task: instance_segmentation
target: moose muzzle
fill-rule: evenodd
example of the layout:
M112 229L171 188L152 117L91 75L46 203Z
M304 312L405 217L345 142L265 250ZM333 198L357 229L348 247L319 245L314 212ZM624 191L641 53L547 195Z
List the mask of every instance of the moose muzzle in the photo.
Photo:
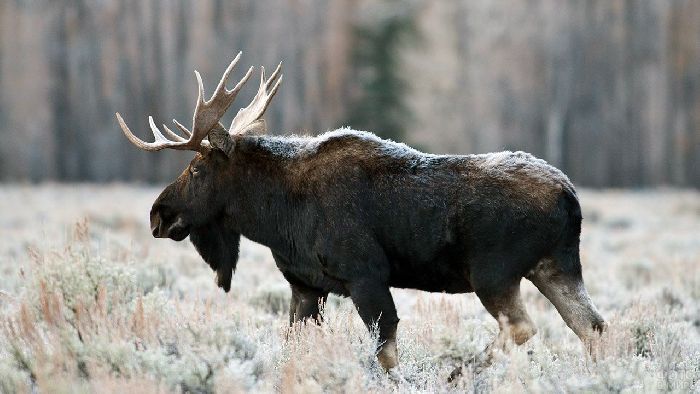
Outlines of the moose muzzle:
M152 235L156 238L170 238L176 241L181 241L189 235L189 228L185 223L181 216L177 216L174 222L168 223L162 218L160 214L156 212L151 215L151 227Z

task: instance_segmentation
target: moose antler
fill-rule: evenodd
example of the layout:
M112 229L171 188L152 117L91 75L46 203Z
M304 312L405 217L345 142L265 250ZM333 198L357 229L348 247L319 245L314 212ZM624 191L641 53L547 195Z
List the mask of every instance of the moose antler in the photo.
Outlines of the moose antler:
M163 125L165 131L171 139L166 138L154 123L153 118L149 115L149 124L155 139L155 142L145 142L134 135L123 120L120 114L116 112L116 117L126 137L135 145L143 150L154 151L168 148L180 150L200 150L202 146L207 147L210 143L203 141L212 128L218 125L221 118L233 102L242 87L252 75L253 67L249 68L245 75L232 90L228 90L225 85L230 74L241 57L240 51L226 69L212 97L208 100L204 100L204 90L201 75L195 70L198 86L198 97L193 119L192 132L176 120L173 120L174 124L186 135L186 139L170 130L167 126ZM234 119L228 131L230 135L243 132L260 120L270 101L275 94L282 79L280 74L281 62L271 77L266 82L263 68L260 87L256 95L248 106L240 110Z
M268 80L265 79L265 70L262 66L260 85L258 91L252 101L247 107L240 109L233 120L229 129L229 134L232 135L242 133L254 127L261 119L270 102L276 93L283 78L280 73L282 63L280 62Z

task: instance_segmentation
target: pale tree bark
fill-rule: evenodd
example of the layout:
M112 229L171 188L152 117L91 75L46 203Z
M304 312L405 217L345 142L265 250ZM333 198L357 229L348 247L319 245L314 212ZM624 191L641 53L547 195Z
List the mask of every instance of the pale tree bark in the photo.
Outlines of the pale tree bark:
M70 106L67 98L69 94L68 44L67 19L67 8L59 3L52 13L51 27L48 38L51 42L49 56L50 77L52 81L51 99L55 147L73 146L71 135ZM56 175L58 180L71 180L71 174L69 166L71 153L69 149L56 149L55 158Z
M410 143L435 153L470 153L521 148L539 155L565 170L577 184L592 186L642 186L662 184L700 187L700 20L700 2L692 0L593 0L534 0L526 4L507 5L479 0L475 1L416 3L416 17L420 40L401 52L400 73L411 89L405 95L411 111L406 125ZM381 0L308 0L304 1L244 0L233 2L222 0L104 0L100 2L56 0L0 0L0 134L7 135L0 150L0 179L121 180L162 181L172 179L190 155L173 153L156 155L137 151L118 133L113 112L120 111L142 138L149 138L147 116L151 113L160 124L175 118L189 122L196 92L192 69L202 70L208 87L237 50L245 51L242 67L264 64L269 68L284 60L285 83L267 114L271 133L318 133L343 125L351 100L361 88L352 71L353 25L368 19L357 10L376 9ZM241 104L253 94L248 86L240 95Z

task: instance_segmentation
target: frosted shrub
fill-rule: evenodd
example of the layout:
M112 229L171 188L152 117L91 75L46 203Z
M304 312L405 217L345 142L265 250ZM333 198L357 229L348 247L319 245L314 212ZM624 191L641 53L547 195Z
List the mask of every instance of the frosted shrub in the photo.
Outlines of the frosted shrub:
M476 372L472 361L496 335L497 325L474 295L433 294L392 289L401 320L398 331L401 380L384 375L375 359L376 335L367 331L348 298L330 296L323 312L324 323L288 326L289 288L266 249L245 240L241 245L241 257L230 293L225 294L214 285L211 271L188 243L150 239L146 214L157 191L117 186L105 189L86 186L92 198L84 204L70 204L72 188L31 188L32 199L24 210L10 210L11 204L0 204L0 215L9 222L20 224L0 238L0 392L132 393L177 392L482 392L700 392L700 217L700 195L691 192L625 193L583 192L584 216L582 255L586 285L611 326L601 340L600 355L594 363L548 301L527 280L521 285L524 301L539 331L527 344L497 356L491 368ZM61 212L47 218L39 233L33 211ZM25 191L3 190L9 201L24 201ZM462 376L448 384L447 379L456 366L463 366ZM114 194L135 204L127 208L112 201ZM92 218L74 225L70 222L85 216ZM29 249L19 254L19 244Z
M121 379L145 378L154 383L193 392L213 391L216 372L232 365L244 366L251 375L261 375L261 362L255 360L258 344L246 332L240 321L231 321L211 305L183 304L170 300L166 292L147 284L146 290L136 278L153 277L158 267L105 260L92 250L86 237L79 236L61 251L31 251L32 270L26 273L27 286L16 303L6 309L0 339L5 350L0 353L0 370L3 392L11 392L26 385L41 387L58 379L68 382L106 376ZM87 234L86 222L76 226L76 234Z
M251 299L250 303L261 310L275 315L280 314L288 314L291 295L290 289L288 285L281 285L268 288L259 288Z

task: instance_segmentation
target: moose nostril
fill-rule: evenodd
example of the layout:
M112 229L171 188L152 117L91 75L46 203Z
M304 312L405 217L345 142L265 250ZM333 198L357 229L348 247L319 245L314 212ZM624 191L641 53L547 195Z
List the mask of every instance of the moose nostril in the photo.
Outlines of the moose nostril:
M151 232L153 236L154 237L158 238L160 234L161 220L161 216L157 213L151 215Z

